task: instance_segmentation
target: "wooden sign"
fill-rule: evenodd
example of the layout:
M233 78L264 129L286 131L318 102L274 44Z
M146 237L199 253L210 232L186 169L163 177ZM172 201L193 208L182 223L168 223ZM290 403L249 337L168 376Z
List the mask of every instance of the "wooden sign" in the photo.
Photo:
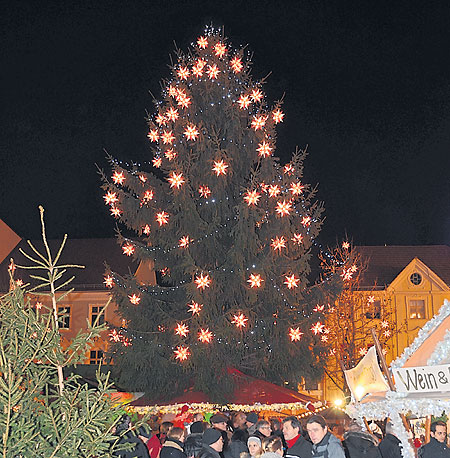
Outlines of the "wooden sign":
M423 392L435 392L450 391L450 364L446 365L426 366L415 367L397 368L393 369L395 384L397 391L402 392L418 393Z

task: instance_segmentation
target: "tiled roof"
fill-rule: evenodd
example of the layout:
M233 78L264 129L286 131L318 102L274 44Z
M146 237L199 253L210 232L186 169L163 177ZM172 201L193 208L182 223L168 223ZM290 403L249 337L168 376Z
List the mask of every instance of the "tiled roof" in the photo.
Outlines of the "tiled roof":
M380 287L388 286L413 259L417 258L426 265L448 285L450 286L450 247L446 245L432 245L428 246L359 246L355 248L361 255L369 261L368 269L364 274L361 287L373 287L375 284Z
M67 270L66 279L73 275L76 276L70 286L78 290L104 289L103 280L106 262L113 271L123 275L129 272L134 273L139 265L130 257L124 256L120 247L114 238L103 239L68 239L61 256L59 264L76 264L85 266L85 269L72 268ZM0 265L0 291L7 291L9 287L9 281L8 266L10 262L10 257L14 259L15 264L27 266L33 264L18 251L20 247L28 254L36 257L26 241L22 240ZM28 274L43 274L38 270L18 270L15 276L28 283ZM49 243L53 258L55 257L60 245L61 240L50 240ZM46 253L42 241L32 241L33 245L42 253Z

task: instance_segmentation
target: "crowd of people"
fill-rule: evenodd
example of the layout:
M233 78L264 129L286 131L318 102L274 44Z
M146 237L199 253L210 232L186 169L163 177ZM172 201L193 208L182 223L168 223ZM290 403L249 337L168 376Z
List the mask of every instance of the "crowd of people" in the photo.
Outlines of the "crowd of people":
M204 421L203 414L196 414L190 424L180 427L168 421L160 422L158 432L152 435L144 428L140 428L136 434L129 432L122 434L129 427L127 418L118 425L116 434L120 435L122 443L133 443L133 449L117 452L116 457L124 458L308 458L402 458L401 445L390 422L386 422L384 435L379 437L371 432L364 431L358 423L353 421L346 425L346 430L341 438L331 432L324 417L320 415L310 415L303 428L299 419L293 415L282 419L260 419L256 413L233 412L229 417L223 413L216 413L209 418L209 422ZM446 423L437 421L431 424L430 441L418 448L418 458L450 458Z

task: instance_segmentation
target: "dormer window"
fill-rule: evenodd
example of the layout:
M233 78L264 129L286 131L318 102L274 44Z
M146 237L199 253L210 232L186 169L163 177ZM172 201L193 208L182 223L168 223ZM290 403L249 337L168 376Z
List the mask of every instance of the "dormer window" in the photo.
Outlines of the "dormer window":
M422 280L422 277L420 273L416 272L415 272L410 275L410 281L413 285L417 286L421 284Z

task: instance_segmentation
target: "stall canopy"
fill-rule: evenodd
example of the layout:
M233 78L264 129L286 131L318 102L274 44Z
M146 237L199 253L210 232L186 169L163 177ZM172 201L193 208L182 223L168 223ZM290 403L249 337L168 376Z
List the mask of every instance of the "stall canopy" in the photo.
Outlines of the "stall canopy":
M138 399L130 404L135 410L144 412L153 411L176 412L180 406L188 405L191 410L204 411L225 408L231 410L286 411L302 412L324 408L323 404L316 398L290 390L263 380L246 375L235 369L228 369L235 380L235 389L227 403L221 404L210 403L210 399L205 393L191 389L187 390L180 395L169 400L154 400L144 397Z

